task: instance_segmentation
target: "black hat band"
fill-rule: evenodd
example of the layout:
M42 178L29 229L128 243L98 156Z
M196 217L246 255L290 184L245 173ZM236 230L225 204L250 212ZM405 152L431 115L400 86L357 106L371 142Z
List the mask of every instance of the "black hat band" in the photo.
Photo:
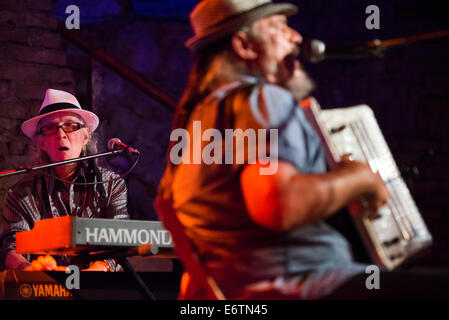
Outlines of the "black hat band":
M67 109L71 109L75 108L79 110L83 110L82 109L75 105L70 103L55 103L46 106L40 110L39 115L41 115L49 113L55 111Z

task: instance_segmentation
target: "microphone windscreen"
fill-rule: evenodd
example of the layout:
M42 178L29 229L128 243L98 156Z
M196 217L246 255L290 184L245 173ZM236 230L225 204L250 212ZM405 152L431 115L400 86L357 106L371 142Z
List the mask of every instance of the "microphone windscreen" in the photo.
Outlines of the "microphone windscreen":
M117 138L111 138L108 142L107 146L108 150L112 151L113 149L114 151L114 144L119 143L121 143L121 140Z
M303 44L301 52L303 57L310 62L315 63L321 61L325 59L325 55L326 47L325 43L321 40L313 39Z

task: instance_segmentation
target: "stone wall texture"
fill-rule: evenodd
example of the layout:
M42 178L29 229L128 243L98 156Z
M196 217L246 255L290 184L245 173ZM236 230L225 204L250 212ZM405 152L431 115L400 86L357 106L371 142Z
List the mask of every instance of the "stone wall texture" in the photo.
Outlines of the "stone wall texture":
M68 67L66 51L62 49L62 38L56 29L58 20L51 14L52 0L21 0L13 1L1 0L0 5L0 170L12 169L28 163L29 139L21 133L20 126L23 121L37 114L47 88L53 88L76 93L72 70ZM3 211L4 193L8 186L18 180L19 176L0 179L0 207Z

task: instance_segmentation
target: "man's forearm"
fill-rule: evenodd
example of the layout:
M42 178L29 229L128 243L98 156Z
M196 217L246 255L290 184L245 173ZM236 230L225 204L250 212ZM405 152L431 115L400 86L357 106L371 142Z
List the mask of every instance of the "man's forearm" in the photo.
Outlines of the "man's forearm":
M296 226L309 224L328 217L333 213L346 206L353 200L370 191L373 187L373 181L368 173L351 171L348 167L322 174L296 175L290 179L289 183L285 184L280 191L280 210L283 222L283 229L287 229Z
M273 175L259 175L260 164L254 164L246 166L241 175L240 179L243 196L247 210L253 221L262 226L276 231L289 229L294 227L306 225L326 218L362 195L370 196L370 206L379 207L386 201L388 192L379 176L373 173L367 165L359 162L349 161L342 161L339 169L330 172L319 174L302 174L290 163L283 161L279 161L277 174Z

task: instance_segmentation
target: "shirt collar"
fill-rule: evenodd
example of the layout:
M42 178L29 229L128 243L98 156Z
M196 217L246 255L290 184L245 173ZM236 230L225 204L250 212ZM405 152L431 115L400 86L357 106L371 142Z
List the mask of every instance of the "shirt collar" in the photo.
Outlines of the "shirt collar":
M56 174L56 173L53 168L50 168L49 171L50 176L47 176L47 189L49 193L50 194L51 194L55 186L55 185L61 188L67 188L64 182L55 178ZM74 182L78 182L80 183L87 182L87 178L86 175L88 171L85 164L82 162L80 162L77 167L73 181Z
M224 84L213 91L210 95L210 97L219 99L220 100L224 98L230 90L234 89L243 84L247 83L251 84L262 83L266 81L263 78L257 77L253 75L247 74L243 74L245 75L238 75L235 80L232 81L225 84Z

